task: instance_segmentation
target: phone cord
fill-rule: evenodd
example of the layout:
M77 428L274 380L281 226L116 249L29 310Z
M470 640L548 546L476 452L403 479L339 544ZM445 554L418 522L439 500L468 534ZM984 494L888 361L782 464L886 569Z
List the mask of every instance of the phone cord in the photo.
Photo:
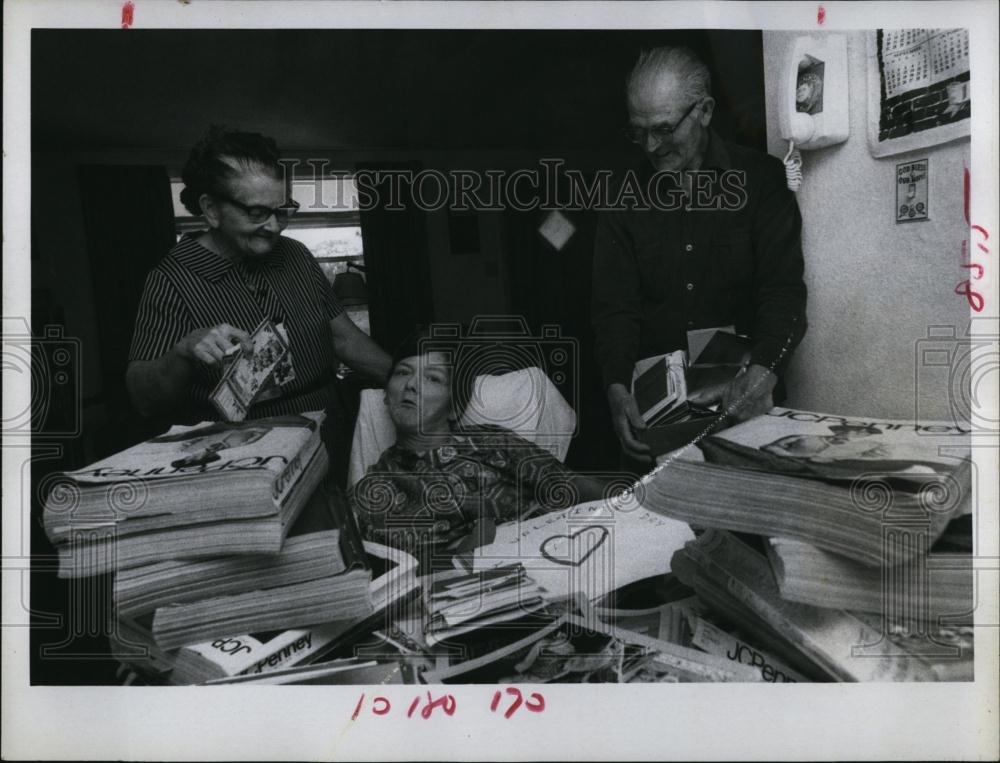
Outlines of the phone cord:
M802 166L802 160L800 152L796 149L793 141L789 141L789 148L783 160L785 166L786 182L790 191L797 192L802 182L803 177L801 168Z

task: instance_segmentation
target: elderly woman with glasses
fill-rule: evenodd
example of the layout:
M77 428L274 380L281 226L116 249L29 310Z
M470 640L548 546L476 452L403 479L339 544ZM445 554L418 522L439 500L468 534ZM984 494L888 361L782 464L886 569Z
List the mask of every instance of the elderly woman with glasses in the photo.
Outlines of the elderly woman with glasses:
M307 247L281 234L299 205L288 197L289 190L274 140L265 136L213 127L192 151L183 172L181 200L188 211L204 219L206 230L184 236L149 274L137 316L126 379L131 398L141 414L179 421L211 420L220 418L209 399L226 363L238 346L251 350L251 333L263 320L270 320L291 349L277 378L283 380L258 394L246 417L255 418L324 409L328 405L338 359L365 375L383 379L389 368L389 356L350 321Z

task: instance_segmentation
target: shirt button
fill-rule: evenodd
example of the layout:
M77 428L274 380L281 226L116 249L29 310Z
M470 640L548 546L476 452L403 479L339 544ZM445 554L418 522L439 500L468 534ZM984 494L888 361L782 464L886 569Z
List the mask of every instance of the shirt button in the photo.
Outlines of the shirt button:
M685 245L685 251L690 252L693 250L693 245L689 243Z
M687 283L686 285L686 289L689 291L693 290L694 288L694 284L692 283Z

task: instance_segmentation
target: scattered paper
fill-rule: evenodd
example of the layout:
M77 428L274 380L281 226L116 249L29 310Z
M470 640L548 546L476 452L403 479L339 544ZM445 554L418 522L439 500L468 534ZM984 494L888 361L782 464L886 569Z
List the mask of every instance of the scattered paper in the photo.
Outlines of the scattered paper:
M669 572L671 554L695 537L687 524L645 510L632 500L613 500L583 503L566 510L499 526L494 543L476 549L473 556L473 569L483 570L517 561L523 564L529 575L554 598L580 593L592 600L633 581Z

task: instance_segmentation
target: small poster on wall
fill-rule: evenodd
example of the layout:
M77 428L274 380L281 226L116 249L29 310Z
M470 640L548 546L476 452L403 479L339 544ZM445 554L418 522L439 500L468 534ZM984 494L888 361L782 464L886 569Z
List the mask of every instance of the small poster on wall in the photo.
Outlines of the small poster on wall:
M896 164L896 223L924 221L929 219L928 198L928 173L929 161L927 158Z
M971 110L969 48L968 29L879 29L870 31L868 41L868 134L871 153L877 157L921 149L970 136Z

